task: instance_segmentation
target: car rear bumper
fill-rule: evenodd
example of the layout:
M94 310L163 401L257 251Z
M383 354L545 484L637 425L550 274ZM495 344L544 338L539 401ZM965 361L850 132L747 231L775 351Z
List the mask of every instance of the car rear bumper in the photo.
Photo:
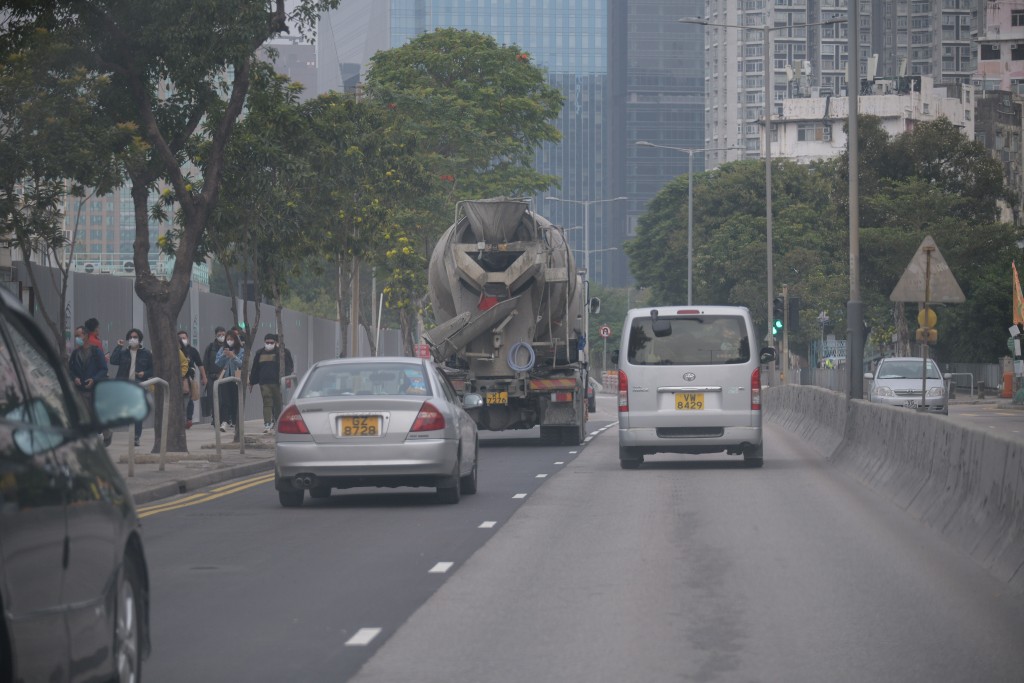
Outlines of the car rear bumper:
M458 442L450 440L432 439L416 441L407 441L399 445L387 444L353 446L349 445L330 445L307 442L277 442L275 460L278 477L291 478L299 474L311 474L321 478L370 477L376 478L399 477L441 477L451 475L456 465L458 457Z
M619 435L619 443L622 448L649 448L653 450L677 450L684 451L688 448L698 447L705 451L720 450L741 446L759 446L762 442L762 428L743 426L688 428L660 428L648 427L623 429L620 424Z

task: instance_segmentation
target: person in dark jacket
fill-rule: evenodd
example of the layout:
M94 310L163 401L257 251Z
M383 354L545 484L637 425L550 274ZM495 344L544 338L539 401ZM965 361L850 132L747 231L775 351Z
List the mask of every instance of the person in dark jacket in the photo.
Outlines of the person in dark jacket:
M289 349L278 347L278 336L272 333L267 333L264 340L264 347L252 355L249 379L250 388L259 383L263 402L264 433L273 433L276 421L282 410L281 373L281 354L284 353L284 375L291 375L295 369Z
M219 378L221 371L216 364L217 353L223 346L226 338L225 327L217 325L214 338L205 348L202 359L208 378L205 388L206 405L203 410L204 416L208 411L212 426L217 427L214 421L213 400L214 381Z
M116 377L120 379L130 379L136 382L142 382L154 377L154 360L151 352L142 346L143 334L138 328L132 328L126 333L125 338L117 341L117 346L110 356L110 364L118 366ZM135 422L135 446L139 446L142 428L142 422Z
M102 349L94 345L84 327L76 327L74 337L75 347L69 358L69 370L75 387L91 407L95 383L108 377L108 365ZM112 438L112 431L105 428L102 433L104 445L110 446Z

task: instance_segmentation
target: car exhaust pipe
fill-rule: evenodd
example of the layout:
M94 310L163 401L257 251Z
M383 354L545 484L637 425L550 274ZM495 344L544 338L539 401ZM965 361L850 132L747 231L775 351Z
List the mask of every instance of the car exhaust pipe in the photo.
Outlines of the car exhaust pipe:
M315 479L313 475L297 475L294 479L294 483L297 488L306 489L311 489L314 485Z

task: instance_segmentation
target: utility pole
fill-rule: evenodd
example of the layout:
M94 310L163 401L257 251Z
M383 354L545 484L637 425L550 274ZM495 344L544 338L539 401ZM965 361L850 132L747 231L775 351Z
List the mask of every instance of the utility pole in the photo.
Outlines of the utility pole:
M788 284L783 283L782 287L783 297L783 327L782 350L783 361L782 368L782 384L788 383L789 358L788 349L788 339L790 315L789 310Z

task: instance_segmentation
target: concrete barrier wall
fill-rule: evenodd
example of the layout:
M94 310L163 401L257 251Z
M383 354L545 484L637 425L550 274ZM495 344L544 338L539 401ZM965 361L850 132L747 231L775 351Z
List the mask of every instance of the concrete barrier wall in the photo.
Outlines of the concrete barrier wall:
M816 387L800 386L773 386L764 392L764 418L819 446L829 460L846 469L985 566L994 575L1024 593L1024 444L990 434L982 429L959 425L940 417L902 409L881 406Z

